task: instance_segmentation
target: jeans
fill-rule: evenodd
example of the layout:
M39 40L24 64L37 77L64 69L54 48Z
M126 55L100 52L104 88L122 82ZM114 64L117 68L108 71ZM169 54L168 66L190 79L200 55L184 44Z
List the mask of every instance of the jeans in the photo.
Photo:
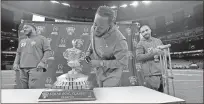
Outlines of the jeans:
M37 82L40 80L43 73L43 71L39 70L36 68L21 68L20 71L20 88L25 89L33 89L40 88L40 84Z

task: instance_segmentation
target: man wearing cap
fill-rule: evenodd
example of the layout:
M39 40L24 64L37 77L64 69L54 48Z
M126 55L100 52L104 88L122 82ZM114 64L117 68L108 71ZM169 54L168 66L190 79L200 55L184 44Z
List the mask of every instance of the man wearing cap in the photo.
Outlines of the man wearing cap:
M115 24L115 20L116 16L114 11L110 8L106 6L100 6L97 10L94 21L94 23L91 29L91 43L88 50L86 60L89 60L89 63L93 66L91 67L96 68L96 72L97 80L99 87L115 87L120 86L120 80L122 75L122 71L126 68L128 67L128 47L126 39L123 35L118 29ZM93 55L93 59L90 59L89 55Z
M46 71L46 61L49 57L51 49L50 45L47 39L43 36L37 34L36 32L36 28L35 26L31 24L28 24L23 26L23 32L26 36L27 37L26 39L22 39L19 43L13 67L14 70L19 70L20 72L20 82L21 88L26 89L30 88L30 89L34 88L38 88L39 86L39 85L35 83L39 80L40 80L42 73Z

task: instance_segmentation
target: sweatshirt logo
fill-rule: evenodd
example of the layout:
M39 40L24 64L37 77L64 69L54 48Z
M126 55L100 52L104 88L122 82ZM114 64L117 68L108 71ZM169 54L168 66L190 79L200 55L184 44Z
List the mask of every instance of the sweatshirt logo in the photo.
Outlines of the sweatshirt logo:
M34 41L32 41L31 44L33 46L37 43Z
M24 43L21 43L21 47L25 47L26 46L26 42L22 42Z
M151 47L146 50L149 52L153 50L154 49Z

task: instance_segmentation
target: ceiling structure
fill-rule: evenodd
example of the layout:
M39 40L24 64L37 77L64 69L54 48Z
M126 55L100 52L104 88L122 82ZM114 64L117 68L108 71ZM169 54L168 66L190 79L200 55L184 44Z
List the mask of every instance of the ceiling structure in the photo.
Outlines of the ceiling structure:
M117 21L125 21L136 20L150 17L155 16L162 14L169 14L171 15L170 11L171 12L179 10L183 8L187 8L187 9L183 9L188 12L189 9L188 8L204 2L202 1L152 1L152 3L148 5L143 4L141 1L139 1L137 7L134 7L130 5L133 1L81 1L75 0L77 1L56 1L59 3L53 3L50 1L2 1L2 8L11 9L9 10L14 11L14 15L23 15L23 13L32 14L32 13L41 15L49 18L67 20L85 22L85 21L82 20L87 20L86 22L91 22L93 21L96 10L99 6L106 5L112 7L112 6L116 6L115 10L117 10ZM2 18L10 23L14 21L12 21L7 19L8 18L6 15L2 15L1 19ZM120 7L125 4L127 4L127 7ZM65 3L69 5L61 5ZM22 16L15 16L20 18Z
M119 8L114 8L118 10L117 22L118 21L122 21L136 19L154 15L161 13L172 11L190 6L201 3L203 2L201 1L154 1L149 5L145 5L139 2L138 6L136 7L131 7L130 4L134 1L59 1L59 3L53 3L50 1L2 1L2 4L5 4L12 7L20 9L25 11L34 13L50 17L68 20L71 20L71 17L76 17L81 18L79 17L93 19L95 13L97 8L102 5L112 6L116 6ZM129 5L125 8L119 7L124 4L125 4ZM61 4L66 3L70 6L65 6Z

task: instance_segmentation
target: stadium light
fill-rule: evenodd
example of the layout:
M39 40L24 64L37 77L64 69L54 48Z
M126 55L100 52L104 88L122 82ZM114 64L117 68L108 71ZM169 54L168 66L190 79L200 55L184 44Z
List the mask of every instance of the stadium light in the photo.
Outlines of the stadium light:
M62 3L62 5L70 7L70 4L66 3Z
M145 5L149 5L152 1L143 1L141 2L145 4Z
M58 3L59 5L59 2L57 1L52 0L51 2L54 3Z
M135 1L133 2L129 5L136 7L137 7L139 3L137 2L139 1Z
M117 6L113 6L110 8L114 8L112 9L117 8Z
M127 4L122 4L124 5L119 6L124 8L127 7Z

